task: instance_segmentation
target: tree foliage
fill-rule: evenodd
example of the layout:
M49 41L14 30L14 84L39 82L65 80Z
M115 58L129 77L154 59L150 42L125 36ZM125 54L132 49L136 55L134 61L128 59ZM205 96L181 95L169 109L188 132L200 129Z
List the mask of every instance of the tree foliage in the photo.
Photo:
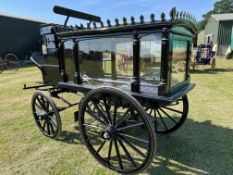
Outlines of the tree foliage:
M203 20L200 21L199 24L200 29L204 29L205 26L209 18L212 14L218 14L229 13L233 13L233 0L221 0L219 1L218 1L214 3L214 7L213 9L209 11L205 14L202 15L203 19Z

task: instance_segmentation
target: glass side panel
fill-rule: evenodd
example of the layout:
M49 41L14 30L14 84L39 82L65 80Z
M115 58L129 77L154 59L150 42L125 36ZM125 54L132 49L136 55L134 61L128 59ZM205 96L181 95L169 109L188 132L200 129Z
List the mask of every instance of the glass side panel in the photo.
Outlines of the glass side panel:
M92 39L88 40L79 41L79 52L81 76L83 77L84 83L88 83L92 84L99 83L103 85L108 85L111 81L118 82L120 84L124 84L127 89L130 90L130 85L132 78L133 64L132 59L133 61L133 42L132 37L128 36L120 36L116 37L112 37Z
M187 51L188 43L187 41L177 40L173 40L173 45L172 62L172 66L171 83L171 87L174 86L179 83L184 81L185 80L185 76L187 60Z
M69 40L65 42L64 45L65 53L64 51L65 65L66 72L68 76L68 79L72 81L74 77L75 67L75 65L73 55L73 40Z
M121 89L131 91L131 83L133 79L133 39L132 35L119 35L117 36L97 38L89 39L91 38L80 38L78 42L79 47L79 51L80 73L83 80L83 83L86 87L87 85L102 86L113 86ZM140 64L141 92L150 92L156 94L158 85L160 81L161 50L161 34L140 34ZM75 69L73 57L73 40L65 41L65 61L66 71L69 77L69 81L73 81Z
M151 34L142 36L140 42L141 40L140 47L140 67L141 73L140 71L141 79L141 90L144 91L148 92L157 93L157 87L160 82L160 76L161 56L161 34L157 33L158 34ZM145 89L145 87L150 87L149 89Z

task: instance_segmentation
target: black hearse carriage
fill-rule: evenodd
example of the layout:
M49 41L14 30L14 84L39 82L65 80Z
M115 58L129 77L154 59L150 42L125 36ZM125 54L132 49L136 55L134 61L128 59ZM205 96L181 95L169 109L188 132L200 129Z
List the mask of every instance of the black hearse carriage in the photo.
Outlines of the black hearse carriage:
M37 126L46 137L56 138L61 133L61 121L59 112L77 104L80 108L75 113L75 119L79 121L79 129L86 145L92 155L102 164L111 169L124 174L133 174L141 172L152 162L156 148L156 138L155 133L168 134L179 128L184 122L188 113L188 99L186 95L195 86L190 81L189 68L193 39L197 33L196 21L189 13L183 12L178 13L174 7L170 13L170 17L168 21L163 13L158 21L152 13L149 23L145 21L142 15L138 21L131 17L129 22L125 17L121 24L117 18L114 25L108 20L105 26L99 17L56 6L54 10L55 13L67 16L66 20L64 25L47 24L41 27L43 55L33 54L31 59L42 72L43 80L43 85L23 88L35 88L41 91L35 92L32 98L32 109ZM70 103L59 94L68 92L77 93L82 93L83 97L80 102ZM82 25L76 26L67 26L68 17L80 18L89 21L86 27ZM57 107L52 98L56 98L67 104L63 107ZM49 95L44 94L42 90L48 91Z

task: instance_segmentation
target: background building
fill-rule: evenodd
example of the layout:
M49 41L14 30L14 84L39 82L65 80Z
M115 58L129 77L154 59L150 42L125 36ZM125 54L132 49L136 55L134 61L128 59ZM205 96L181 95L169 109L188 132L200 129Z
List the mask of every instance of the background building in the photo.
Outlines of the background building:
M232 38L233 24L233 13L229 13L227 14L217 14L211 15L205 27L204 31L201 31L198 36L198 44L203 44L207 42L208 35L213 37L213 44L215 44L217 49L217 54L220 55L226 55L227 50L231 44L232 43L231 38Z
M0 57L4 58L4 56L8 53L13 53L17 55L20 59L24 59L26 55L34 51L40 51L40 47L41 47L39 42L40 38L40 25L45 23L44 22L36 21L29 19L22 18L0 14Z

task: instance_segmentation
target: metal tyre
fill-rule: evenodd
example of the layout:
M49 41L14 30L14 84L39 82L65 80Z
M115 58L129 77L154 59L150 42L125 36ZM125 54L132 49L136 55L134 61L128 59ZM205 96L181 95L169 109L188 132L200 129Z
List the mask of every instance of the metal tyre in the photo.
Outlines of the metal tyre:
M155 129L157 133L166 134L168 134L176 130L180 127L181 127L187 117L189 109L189 105L187 96L185 94L184 96L173 102L169 104L163 105L158 104L152 107L147 108L146 111L148 115L154 117L156 121L155 123L156 123Z
M58 109L55 104L53 100L49 96L44 93L40 92L35 92L32 98L31 104L32 106L32 110L35 121L40 131L46 136L52 138L58 137L62 129L60 115Z
M19 67L19 59L15 54L11 53L10 53L6 55L4 59L4 61L5 65L8 70L13 70L17 71Z
M123 174L135 174L140 172L147 168L153 160L156 146L156 139L154 130L150 123L144 110L135 98L115 88L103 87L89 92L82 101L79 111L79 125L81 134L86 145L91 154L103 165L113 170Z

